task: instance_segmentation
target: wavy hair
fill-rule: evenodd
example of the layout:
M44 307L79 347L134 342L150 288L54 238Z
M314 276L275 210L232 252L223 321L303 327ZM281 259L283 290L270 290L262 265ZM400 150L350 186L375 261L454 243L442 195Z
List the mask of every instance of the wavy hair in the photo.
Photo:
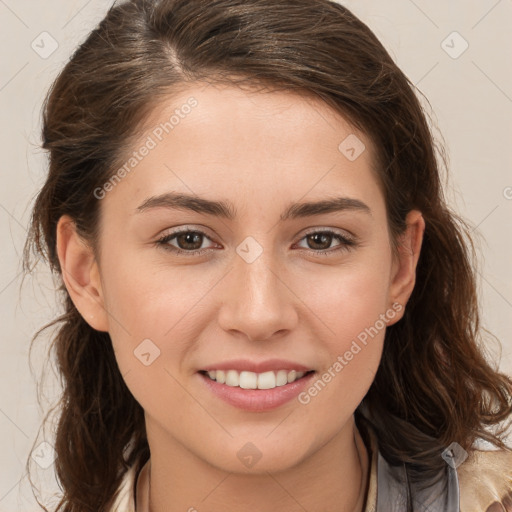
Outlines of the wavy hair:
M483 349L475 282L475 252L468 225L449 209L442 194L441 170L447 167L443 149L436 141L413 85L395 63L371 30L346 8L328 0L133 0L113 5L104 18L77 49L54 81L43 104L42 147L49 152L49 174L35 201L24 256L25 272L34 271L33 256L43 256L58 279L64 313L39 331L32 341L47 327L57 327L51 347L63 385L55 443L55 471L63 493L56 511L95 512L106 508L130 465L142 464L149 458L143 411L126 386L117 366L109 334L92 329L77 311L63 284L56 249L56 225L62 214L72 217L79 233L94 249L98 241L99 202L94 193L124 162L133 141L141 134L148 115L161 101L197 80L296 92L321 100L370 137L377 148L376 171L384 193L392 241L396 241L405 228L405 215L414 208L422 212L426 225L415 287L402 320L386 330L382 360L374 380L363 402L367 415L356 409L356 422L370 420L377 434L381 453L392 464L405 464L427 478L446 465L440 454L453 440L469 451L478 437L506 449L504 423L512 412L512 380L492 367Z

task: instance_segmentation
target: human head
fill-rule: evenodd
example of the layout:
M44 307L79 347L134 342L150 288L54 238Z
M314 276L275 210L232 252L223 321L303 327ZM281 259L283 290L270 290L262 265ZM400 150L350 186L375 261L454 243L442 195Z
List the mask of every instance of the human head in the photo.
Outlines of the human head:
M426 230L417 271L416 286L404 310L403 318L387 329L379 369L364 401L382 439L383 451L392 462L406 461L434 469L445 462L433 455L454 440L467 447L481 430L481 417L475 407L486 390L503 400L502 381L491 372L476 348L478 321L473 276L461 226L444 203L432 136L412 86L368 28L341 5L325 1L136 1L113 6L100 26L82 44L54 84L45 107L43 145L50 153L50 175L35 204L32 235L37 248L47 254L52 269L62 272L56 250L58 220L67 215L74 220L78 233L99 252L100 248L101 201L94 193L110 180L136 145L157 106L203 80L219 86L256 86L291 92L316 100L340 115L374 147L372 162L384 198L391 246L397 253L410 211L420 211L425 220ZM56 466L65 486L79 496L78 478L93 469L104 478L106 490L115 488L124 447L133 439L132 459L147 453L142 410L126 387L117 365L109 335L91 328L92 319L82 317L70 297L65 295L67 311L55 343L61 371L66 381L67 402L55 447L62 456ZM65 459L70 443L85 449L82 439L93 431L104 448L91 458L89 469ZM120 413L111 415L102 429L83 414L93 403L99 412L113 409ZM419 457L413 444L423 434L423 453Z

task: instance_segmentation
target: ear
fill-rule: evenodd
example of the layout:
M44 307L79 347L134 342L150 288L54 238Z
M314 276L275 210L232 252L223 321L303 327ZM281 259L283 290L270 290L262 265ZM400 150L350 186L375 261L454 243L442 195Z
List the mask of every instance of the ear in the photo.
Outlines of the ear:
M393 319L388 322L389 326L401 319L405 310L405 306L413 291L416 279L416 270L422 244L425 227L425 222L421 213L416 210L411 210L406 217L406 228L403 234L399 237L398 244L397 253L394 257L392 276L389 293L390 303L395 305L393 308L397 313ZM397 304L403 306L398 309Z
M105 309L99 269L92 248L78 235L74 221L68 215L62 215L58 222L56 232L57 253L61 268L63 281L74 305L88 324L95 329L101 331L108 331L108 315Z

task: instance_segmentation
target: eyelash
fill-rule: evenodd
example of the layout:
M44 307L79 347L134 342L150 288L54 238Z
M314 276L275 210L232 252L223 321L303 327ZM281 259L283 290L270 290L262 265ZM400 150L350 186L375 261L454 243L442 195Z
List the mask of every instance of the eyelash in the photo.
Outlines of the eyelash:
M347 251L357 246L356 240L348 237L329 229L307 232L300 240L302 240L308 236L316 234L326 234L331 235L341 243L333 249L319 250L300 248L311 251L316 255L321 255L326 256L330 254L336 254L340 251ZM182 234L189 233L198 234L210 239L207 234L200 230L196 229L186 229L165 235L156 241L155 244L163 249L174 253L178 255L182 255L191 256L203 253L212 248L194 250L188 251L169 245L170 240L171 240Z

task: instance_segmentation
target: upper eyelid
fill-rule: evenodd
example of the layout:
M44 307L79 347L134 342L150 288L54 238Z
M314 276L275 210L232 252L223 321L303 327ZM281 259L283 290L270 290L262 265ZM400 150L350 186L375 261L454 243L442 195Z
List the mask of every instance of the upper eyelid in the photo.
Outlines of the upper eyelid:
M320 232L332 232L341 235L347 234L347 237L356 238L356 236L348 230L341 228L326 227L319 226L321 227L308 228L303 232L302 237L307 236L308 234ZM209 229L202 227L194 227L184 226L168 232L164 232L160 237L175 235L188 232L198 232L210 238L212 237L208 233Z
M354 240L358 237L346 229L337 228L321 227L317 228L311 228L304 232L301 238L310 234L328 232L338 235L342 237L347 238Z

